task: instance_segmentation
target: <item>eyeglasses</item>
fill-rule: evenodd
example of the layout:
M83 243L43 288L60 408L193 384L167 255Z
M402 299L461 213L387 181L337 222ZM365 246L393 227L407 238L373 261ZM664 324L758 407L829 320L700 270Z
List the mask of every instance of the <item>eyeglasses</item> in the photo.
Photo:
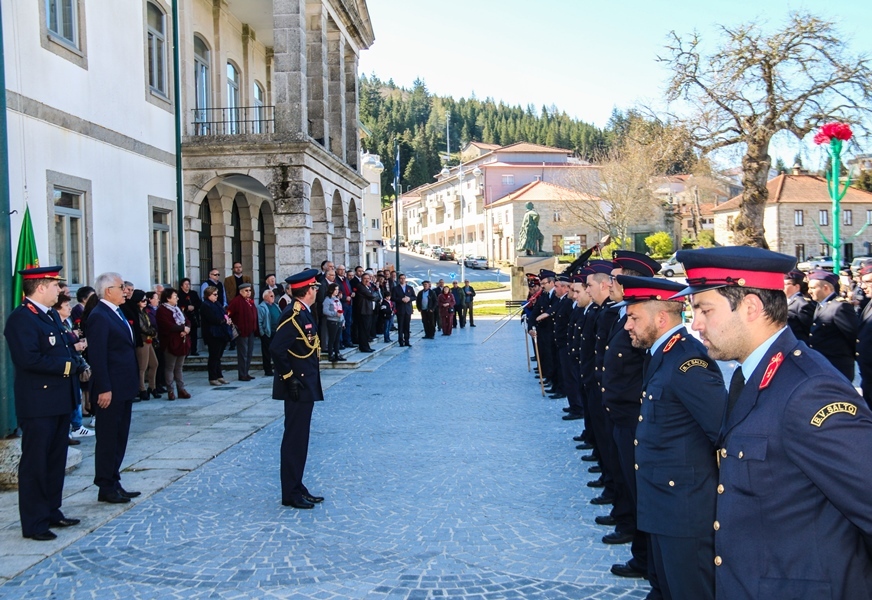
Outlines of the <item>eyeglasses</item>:
M612 275L610 275L608 276L610 284L611 283L614 283L616 280L616 276Z
M104 289L109 290L114 288L115 289L123 289L123 286L108 286Z
M214 272L209 274L212 276L218 276L219 274L218 272Z

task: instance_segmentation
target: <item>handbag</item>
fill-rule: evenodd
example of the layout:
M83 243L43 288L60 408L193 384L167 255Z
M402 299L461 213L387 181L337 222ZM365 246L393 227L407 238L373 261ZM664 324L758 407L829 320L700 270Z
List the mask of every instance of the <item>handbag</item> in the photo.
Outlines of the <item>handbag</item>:
M230 328L230 337L231 341L237 339L239 336L239 332L236 325L231 323Z

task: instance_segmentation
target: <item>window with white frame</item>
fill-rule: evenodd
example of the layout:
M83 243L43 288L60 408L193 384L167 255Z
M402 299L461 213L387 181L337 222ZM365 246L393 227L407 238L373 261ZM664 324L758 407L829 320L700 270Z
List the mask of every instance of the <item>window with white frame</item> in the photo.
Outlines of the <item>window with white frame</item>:
M843 212L843 224L846 225L852 225L853 221L852 210L848 209Z
M803 210L795 210L794 215L794 222L795 226L803 226L803 222L804 214Z
M85 230L84 207L84 201L82 192L55 187L53 193L54 215L54 243L57 264L61 265L68 284L74 287L84 285L87 280L85 257L85 247L87 234Z
M150 1L147 5L147 29L148 51L148 75L150 89L162 95L167 96L167 53L166 16L156 4Z
M502 185L505 186L510 186L514 185L514 175L512 174L503 174L501 178L502 180Z
M819 213L819 225L824 226L828 225L828 211L826 210L820 210Z
M171 262L170 213L162 210L153 209L152 214L152 258L153 262L152 277L154 284L167 284L171 279Z
M830 254L830 247L827 243L824 243L820 244L820 252L822 256L829 256Z
M554 211L553 214L553 221L555 222L559 222L562 220L560 211Z
M240 76L239 71L232 63L227 62L227 109L228 113L227 117L228 121L226 131L226 133L233 134L239 133L239 122L240 92Z
M264 108L265 102L265 93L263 87L258 83L254 82L253 96L254 112L251 133L263 133L263 128L262 123L265 118Z
M867 208L866 213L866 223L868 224L872 224L872 210L868 210Z
M46 8L46 22L47 28L51 35L76 48L79 48L78 19L78 0L45 0Z
M203 40L198 36L194 36L194 54L195 112L196 134L200 135L208 132L206 123L211 120L208 116L211 98L210 89L210 51Z

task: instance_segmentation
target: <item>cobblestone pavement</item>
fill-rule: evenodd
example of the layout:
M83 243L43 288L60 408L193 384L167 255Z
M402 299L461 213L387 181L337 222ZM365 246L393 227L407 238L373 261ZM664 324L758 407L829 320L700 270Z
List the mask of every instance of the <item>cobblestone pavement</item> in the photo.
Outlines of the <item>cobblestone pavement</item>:
M0 585L1 598L410 598L500 599L505 598L644 598L648 590L644 581L622 580L609 575L609 565L629 558L629 546L607 547L598 541L608 530L593 524L594 516L605 512L587 502L596 492L583 484L590 478L570 437L580 431L579 422L561 421L563 401L542 399L535 379L527 373L521 331L513 323L482 345L497 323L481 319L477 325L434 340L413 339L413 345L373 371L352 373L335 383L315 407L306 484L314 493L326 496L326 502L307 512L281 507L277 457L283 425L276 420L62 550ZM127 489L137 489L137 473L125 478Z

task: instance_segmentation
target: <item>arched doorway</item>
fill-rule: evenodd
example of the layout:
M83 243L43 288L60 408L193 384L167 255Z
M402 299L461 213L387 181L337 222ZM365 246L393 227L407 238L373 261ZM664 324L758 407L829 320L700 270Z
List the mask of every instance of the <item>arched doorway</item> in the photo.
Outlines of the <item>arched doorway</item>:
M232 263L241 262L243 253L242 246L242 233L241 218L238 201L238 195L234 199L231 210L231 226L233 229L233 233L231 245L231 255Z
M361 234L358 210L354 198L351 198L349 203L348 222L349 242L348 246L349 257L349 261L360 265L362 260L361 245Z
M209 272L213 265L213 261L212 216L208 198L204 198L200 205L198 218L200 219L201 227L198 235L199 257L198 266L201 281L205 281Z

